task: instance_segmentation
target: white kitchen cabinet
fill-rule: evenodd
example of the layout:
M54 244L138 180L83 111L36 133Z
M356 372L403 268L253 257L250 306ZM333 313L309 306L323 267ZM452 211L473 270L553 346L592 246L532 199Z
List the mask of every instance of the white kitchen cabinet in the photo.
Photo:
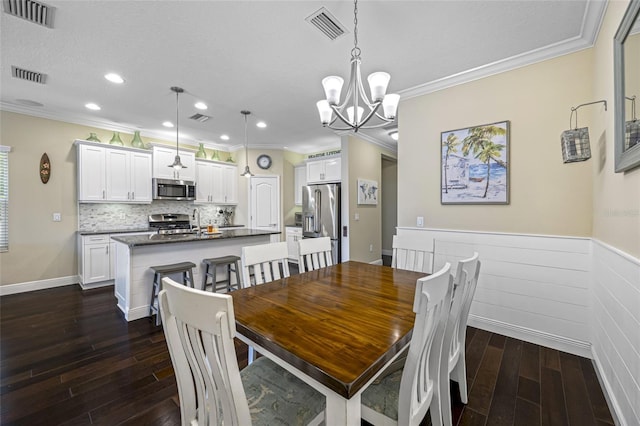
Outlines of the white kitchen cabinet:
M298 247L298 242L302 237L302 227L290 227L285 227L285 231L287 246L288 251L289 261L296 263L298 263L299 252Z
M168 166L174 163L176 152L175 148L157 146L153 146L153 178L176 179L190 181L196 181L196 170L195 153L181 150L179 152L181 163L186 167L180 170L176 170Z
M237 166L212 162L205 160L196 160L196 202L203 203L212 203L220 205L238 204L238 177Z
M295 189L294 197L294 201L295 205L302 205L302 187L306 185L307 181L307 171L305 165L295 167L294 172L294 191Z
M111 263L111 253L110 238L108 234L81 236L81 249L82 257L79 263L80 270L79 273L81 286L84 288L89 284L105 281L113 279Z
M148 203L152 201L152 188L151 184L152 168L152 159L150 153L130 148L98 146L93 143L78 143L78 202L113 202L136 203Z
M335 182L340 182L341 178L341 158L339 157L308 162L306 166L307 176L307 184Z

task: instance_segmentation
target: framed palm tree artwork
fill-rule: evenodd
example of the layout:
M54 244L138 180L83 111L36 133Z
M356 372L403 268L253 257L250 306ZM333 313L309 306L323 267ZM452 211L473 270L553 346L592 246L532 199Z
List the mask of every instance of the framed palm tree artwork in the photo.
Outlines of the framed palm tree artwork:
M485 125L441 132L441 204L509 204L509 120Z

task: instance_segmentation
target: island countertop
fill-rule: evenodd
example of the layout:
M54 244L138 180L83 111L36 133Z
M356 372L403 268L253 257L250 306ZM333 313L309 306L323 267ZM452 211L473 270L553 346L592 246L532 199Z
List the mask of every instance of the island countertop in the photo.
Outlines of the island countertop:
M162 235L158 234L146 235L118 236L110 237L115 241L125 244L130 247L148 246L150 245L182 243L193 242L210 242L216 240L244 237L249 237L275 234L279 234L281 231L268 231L244 228L243 229L223 230L212 234L204 233L198 236L196 233L188 234L176 234Z

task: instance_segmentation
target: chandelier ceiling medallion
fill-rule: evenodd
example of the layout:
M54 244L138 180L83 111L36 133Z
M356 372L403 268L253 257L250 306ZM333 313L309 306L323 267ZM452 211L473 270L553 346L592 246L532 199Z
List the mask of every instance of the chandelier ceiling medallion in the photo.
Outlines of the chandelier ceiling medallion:
M344 102L340 104L340 96L344 80L338 76L328 76L321 81L327 98L316 103L323 126L336 130L352 130L356 132L361 128L366 129L382 127L387 125L395 120L400 96L396 94L386 94L387 87L391 76L385 72L375 72L369 75L367 79L370 87L371 99L370 101L363 86L360 68L361 64L360 49L358 45L358 14L357 0L354 0L354 46L351 51L351 69L348 87ZM367 124L373 117L377 118L374 124ZM383 115L377 112L381 104L382 105ZM336 124L338 118L340 122Z
M176 93L176 155L173 164L168 165L176 170L180 170L187 167L182 164L179 154L179 148L178 144L179 140L179 94L184 92L184 89L176 86L173 86L169 89L175 93Z

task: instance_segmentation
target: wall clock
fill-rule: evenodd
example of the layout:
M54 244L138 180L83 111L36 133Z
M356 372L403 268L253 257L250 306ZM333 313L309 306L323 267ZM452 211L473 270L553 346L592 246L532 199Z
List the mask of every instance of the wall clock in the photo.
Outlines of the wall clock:
M261 154L257 159L257 164L260 168L265 170L270 168L272 164L272 160L270 156L265 154Z

